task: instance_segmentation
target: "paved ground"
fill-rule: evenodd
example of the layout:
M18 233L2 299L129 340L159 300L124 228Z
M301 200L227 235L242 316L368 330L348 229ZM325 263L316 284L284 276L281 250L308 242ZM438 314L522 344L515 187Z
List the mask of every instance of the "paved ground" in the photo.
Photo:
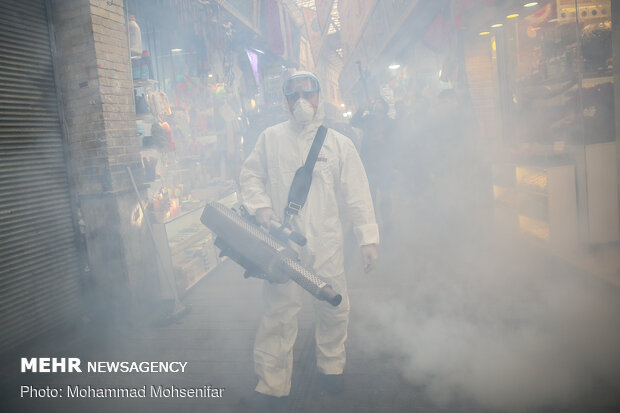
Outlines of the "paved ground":
M52 355L73 355L85 360L180 360L188 361L188 371L183 374L60 374L31 376L21 381L40 388L80 384L102 387L139 387L145 385L173 385L181 387L200 387L204 384L226 388L222 399L184 399L166 400L149 398L138 400L49 399L19 399L5 400L8 411L182 411L208 411L229 412L246 411L239 403L240 397L251 392L255 384L252 360L252 343L262 306L259 280L244 280L234 263L227 262L190 292L184 301L191 306L191 311L177 322L168 326L96 331L86 327L82 336L41 345L42 350L53 348ZM401 410L405 405L412 409L423 404L414 386L408 383L397 372L398 359L367 351L362 340L358 340L353 331L349 343L349 362L347 372L347 392L343 397L335 398L322 392L315 380L316 369L314 363L312 298L308 296L300 320L300 330L295 349L295 368L292 393L290 399L290 411L308 412L343 411L368 412ZM17 381L5 387L4 392L19 393ZM364 311L358 310L352 318L360 317ZM50 354L49 349L38 354Z
M381 264L374 274L360 274L356 252L349 276L352 309L345 393L335 398L322 392L316 381L313 342L313 313L309 295L301 313L289 412L484 412L507 411L563 412L620 411L618 358L620 301L617 290L548 257L534 244L523 246L515 240L489 238L483 229L457 231L442 220L402 220L395 233L403 238L383 246ZM187 360L188 372L181 374L61 374L6 378L2 390L3 411L88 412L130 411L143 412L245 412L238 399L252 390L255 384L252 361L252 342L262 308L259 280L245 280L236 264L228 261L198 284L183 300L192 310L174 324L159 327L139 326L98 330L88 324L67 336L43 343L31 355L78 356L85 360ZM20 384L57 387L76 384L107 387L165 385L184 387L226 387L222 398L198 399L19 399ZM17 371L17 360L7 369Z

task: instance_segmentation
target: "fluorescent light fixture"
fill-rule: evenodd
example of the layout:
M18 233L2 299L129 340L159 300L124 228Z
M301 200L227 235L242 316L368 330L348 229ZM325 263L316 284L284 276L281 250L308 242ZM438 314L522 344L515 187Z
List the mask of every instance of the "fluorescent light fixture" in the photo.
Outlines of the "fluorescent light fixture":
M540 3L536 2L529 2L531 3L527 3L522 6L527 8L536 6Z
M494 24L490 27L493 28L498 28L503 26L503 24L501 23L496 23L498 24Z
M181 52L184 50L180 48L173 48L175 49L171 49L171 52L176 53Z
M392 70L395 70L400 68L401 67L400 64L395 63L388 66L388 68Z
M264 54L265 54L265 52L259 49L254 48L253 50L257 52L257 53Z
M213 76L213 74L209 73L208 76L208 78L212 78Z
M507 19L511 19L519 17L519 14L515 13L513 14L507 15L506 17Z
M548 23L554 23L558 21L558 20L559 19L556 18L548 20Z
M484 32L480 32L479 35L482 36L488 35L491 33L488 31L482 31Z

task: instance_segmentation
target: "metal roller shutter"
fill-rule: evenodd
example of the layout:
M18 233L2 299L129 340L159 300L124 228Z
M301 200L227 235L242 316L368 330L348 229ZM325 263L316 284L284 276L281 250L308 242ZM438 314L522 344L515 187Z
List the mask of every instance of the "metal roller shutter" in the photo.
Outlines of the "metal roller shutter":
M59 119L52 61L49 30L44 0L28 0L14 1L0 0L0 123L0 351L8 350L75 317L77 313L80 292L78 255L62 136Z

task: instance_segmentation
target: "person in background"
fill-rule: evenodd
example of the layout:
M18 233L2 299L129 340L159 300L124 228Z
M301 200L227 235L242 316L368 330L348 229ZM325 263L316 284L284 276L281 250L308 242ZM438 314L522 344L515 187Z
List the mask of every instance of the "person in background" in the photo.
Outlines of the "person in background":
M336 394L344 390L345 344L349 319L349 304L343 258L343 235L337 200L342 199L343 215L350 217L362 254L365 272L371 271L376 265L379 234L367 179L361 160L351 140L330 128L319 153L306 203L298 215L292 215L292 229L306 235L307 245L297 250L303 264L312 268L343 297L340 305L334 307L323 301L313 300L316 315L315 332L317 367L320 374L319 380L326 391ZM289 191L295 172L303 165L324 115L323 101L318 80L314 74L301 71L288 78L283 84L284 104L289 120L266 129L259 137L255 147L244 163L240 175L241 196L249 212L256 215L257 222L267 227L271 220L283 220ZM258 329L254 345L254 361L258 382L254 393L249 397L242 399L242 403L255 411L276 411L285 407L290 390L293 364L293 348L297 335L297 315L300 311L303 291L298 285L290 281L281 284L264 281L266 309Z
M361 107L353 116L350 121L351 125L362 130L363 134L360 153L367 175L374 204L379 210L379 219L385 239L389 238L392 228L391 216L392 212L392 191L394 180L395 163L392 157L393 147L394 121L388 116L389 106L387 102L381 98L377 97Z

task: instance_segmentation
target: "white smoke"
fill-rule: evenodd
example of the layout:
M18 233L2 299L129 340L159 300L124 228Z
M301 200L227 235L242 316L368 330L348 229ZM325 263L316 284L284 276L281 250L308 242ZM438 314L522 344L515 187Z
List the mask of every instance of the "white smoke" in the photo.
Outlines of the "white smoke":
M582 274L551 259L545 251L516 239L502 240L485 232L480 225L466 228L444 226L446 215L408 206L407 212L412 222L402 222L400 243L393 242L385 248L379 273L383 287L376 297L364 304L364 317L351 325L376 352L388 352L402 360L401 372L405 378L420 386L437 406L445 408L459 400L469 400L481 407L498 411L523 411L547 407L562 408L587 405L597 390L608 396L603 386L618 390L620 385L620 303L616 289L586 274Z

